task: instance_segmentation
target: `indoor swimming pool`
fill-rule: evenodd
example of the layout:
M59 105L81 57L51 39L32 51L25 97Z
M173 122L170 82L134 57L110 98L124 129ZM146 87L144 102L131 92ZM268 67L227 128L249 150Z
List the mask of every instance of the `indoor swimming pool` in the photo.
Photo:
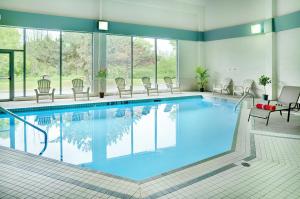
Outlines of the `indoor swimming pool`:
M141 102L135 102L123 104L65 108L34 111L17 111L16 114L47 132L47 139L45 144L45 135L39 131L6 114L0 114L0 145L14 149L46 157L104 173L137 181L146 180L201 161L223 154L232 150L235 142L235 133L239 112L234 111L234 103L230 101L216 98L190 97L175 99L149 100Z

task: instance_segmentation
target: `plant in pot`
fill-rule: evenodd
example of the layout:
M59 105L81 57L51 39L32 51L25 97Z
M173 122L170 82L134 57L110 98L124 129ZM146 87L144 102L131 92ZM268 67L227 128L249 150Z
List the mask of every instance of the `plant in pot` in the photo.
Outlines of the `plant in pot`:
M103 67L98 71L97 76L99 78L100 82L100 90L99 94L100 98L104 98L104 94L105 88L104 89L105 85L105 82L107 74L107 69Z
M196 75L197 83L200 87L200 92L204 92L204 89L208 82L208 77L209 77L208 73L208 69L204 68L206 67L200 66L196 68Z
M271 83L271 81L270 77L268 77L264 75L262 75L261 77L260 75L259 81L259 85L261 85L265 88L264 89L263 99L267 101L268 99L268 95L266 93L266 86Z

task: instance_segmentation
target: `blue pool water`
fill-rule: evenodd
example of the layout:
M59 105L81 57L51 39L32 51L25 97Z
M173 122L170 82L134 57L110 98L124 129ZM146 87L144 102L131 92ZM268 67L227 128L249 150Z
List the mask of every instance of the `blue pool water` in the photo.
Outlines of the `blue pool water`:
M206 98L194 97L174 100L164 100L160 102L147 102L122 105L117 105L70 109L62 109L31 112L17 112L19 116L47 131L48 136L47 147L42 155L46 157L114 175L136 180L144 180L175 169L218 155L231 150L234 140L234 136L238 113L234 111L234 104L228 101ZM29 126L4 114L0 114L0 145L35 154L39 154L45 145L43 134Z

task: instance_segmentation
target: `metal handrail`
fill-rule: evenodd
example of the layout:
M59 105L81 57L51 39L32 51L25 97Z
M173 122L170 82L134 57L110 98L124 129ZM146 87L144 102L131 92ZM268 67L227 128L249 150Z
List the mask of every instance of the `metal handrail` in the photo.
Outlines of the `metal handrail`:
M235 106L235 109L234 110L236 111L238 106L240 105L242 101L244 101L245 98L249 96L252 97L253 107L254 105L254 95L248 92L244 94L240 99Z
M17 115L6 109L0 106L0 110L3 112L8 114L21 121L37 130L43 133L44 135L44 146L40 153L38 154L41 155L45 152L45 151L47 147L48 139L47 132L43 130L35 125L25 120Z

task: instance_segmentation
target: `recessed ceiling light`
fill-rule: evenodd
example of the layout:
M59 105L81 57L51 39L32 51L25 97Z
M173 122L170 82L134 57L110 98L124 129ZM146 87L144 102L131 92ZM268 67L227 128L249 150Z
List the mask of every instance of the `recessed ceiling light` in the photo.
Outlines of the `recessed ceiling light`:
M98 30L107 31L108 29L108 22L107 21L103 21L99 20L98 23Z
M260 24L254 24L256 25L252 25L251 28L251 33L253 34L257 34L262 33L262 25Z

